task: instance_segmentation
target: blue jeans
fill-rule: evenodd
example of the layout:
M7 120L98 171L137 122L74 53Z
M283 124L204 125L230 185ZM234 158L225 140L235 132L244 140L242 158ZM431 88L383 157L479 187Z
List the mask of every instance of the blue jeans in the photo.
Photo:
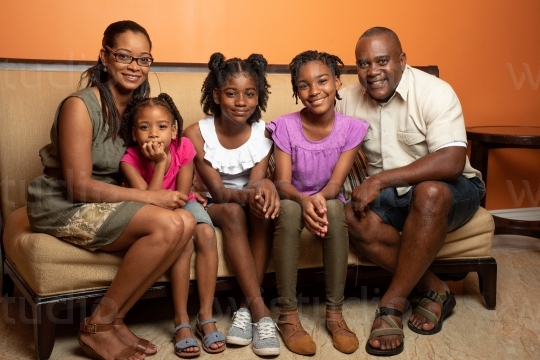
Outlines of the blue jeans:
M483 181L476 177L470 179L462 176L454 181L442 182L451 190L453 201L448 217L448 232L456 229L464 224L471 219L480 204L481 199L485 194L485 187ZM400 197L395 188L387 188L382 190L379 195L370 205L371 210L381 217L384 223L391 225L399 231L402 231L404 224L409 213L415 185L408 192Z

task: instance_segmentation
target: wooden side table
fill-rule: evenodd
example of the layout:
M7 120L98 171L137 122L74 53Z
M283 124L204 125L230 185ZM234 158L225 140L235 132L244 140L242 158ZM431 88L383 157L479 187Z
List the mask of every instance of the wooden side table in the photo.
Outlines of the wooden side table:
M471 144L470 162L471 166L480 171L483 179L487 187L488 177L488 157L490 149L505 148L523 148L540 149L540 127L512 126L483 126L479 127L466 127L467 137ZM540 238L540 221L527 221L508 219L493 215L495 223L495 234L513 234ZM480 205L485 206L485 196Z

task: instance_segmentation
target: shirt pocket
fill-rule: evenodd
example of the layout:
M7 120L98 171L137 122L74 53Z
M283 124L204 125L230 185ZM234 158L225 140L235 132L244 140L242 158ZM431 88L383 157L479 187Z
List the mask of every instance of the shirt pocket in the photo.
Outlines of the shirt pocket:
M419 132L403 131L397 130L397 138L401 146L405 152L415 159L418 159L426 155L427 155L427 145L425 135Z

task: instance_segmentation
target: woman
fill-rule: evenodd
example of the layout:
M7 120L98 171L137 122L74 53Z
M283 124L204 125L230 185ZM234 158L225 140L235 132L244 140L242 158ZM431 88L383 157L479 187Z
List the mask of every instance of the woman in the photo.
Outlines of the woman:
M45 169L43 175L35 179L29 186L28 213L32 230L50 234L60 239L88 249L110 252L127 251L115 278L98 306L81 327L78 337L81 346L88 357L99 359L110 358L137 360L157 351L156 346L136 336L123 323L124 315L155 281L170 268L178 266L180 255L185 251L192 251L190 240L196 224L192 216L186 211L171 211L184 205L188 198L179 192L166 190L146 191L120 186L119 162L125 150L124 143L120 136L121 120L126 106L132 96L149 96L148 72L152 61L150 37L143 27L132 21L120 21L109 25L105 31L97 64L82 75L81 80L88 78L86 88L71 95L62 102L57 111L51 132L51 143L39 151Z

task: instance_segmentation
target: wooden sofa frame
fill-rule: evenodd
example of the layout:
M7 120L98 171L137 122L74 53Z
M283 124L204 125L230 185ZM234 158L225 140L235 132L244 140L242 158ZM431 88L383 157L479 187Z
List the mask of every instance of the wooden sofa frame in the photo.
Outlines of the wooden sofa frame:
M7 220L6 214L0 214L0 240L2 260L2 294L13 294L15 285L30 305L32 309L34 320L33 324L36 355L38 359L48 359L51 355L55 340L55 326L64 322L57 317L64 311L89 306L104 295L106 289L87 291L79 291L60 295L46 296L41 296L35 293L25 280L21 277L16 268L5 256L4 249L2 216ZM429 269L438 274L454 275L458 278L463 278L469 271L478 273L480 292L488 309L494 309L496 305L497 264L494 258L467 259L455 259L435 260ZM349 266L347 275L348 279L355 279L361 283L364 279L389 276L388 272L376 266L357 266ZM157 283L148 289L142 299L165 297L170 296L170 288L169 283ZM321 274L321 269L306 269L299 272L299 283L319 278ZM218 279L216 291L220 291L233 288L238 286L234 277ZM434 76L439 76L439 71L437 66L418 67ZM264 286L271 286L275 285L275 276L272 272L265 276ZM268 70L278 73L288 73L288 69L284 66L270 66ZM355 66L349 66L344 69L344 73L356 74ZM190 292L196 291L195 282L191 283ZM3 180L7 174L0 174Z

